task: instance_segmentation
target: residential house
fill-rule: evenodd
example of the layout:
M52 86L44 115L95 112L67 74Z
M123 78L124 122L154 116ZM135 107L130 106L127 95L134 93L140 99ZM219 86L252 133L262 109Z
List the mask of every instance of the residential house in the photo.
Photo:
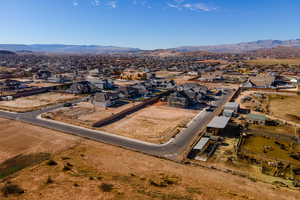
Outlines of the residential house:
M22 85L22 84L23 83L17 80L7 79L2 82L0 82L0 90L3 91L15 90L24 88L27 87Z
M263 115L253 114L250 114L246 115L246 121L249 123L254 124L265 125L267 118L267 117Z
M207 132L212 134L215 135L219 135L227 126L230 120L230 117L222 116L217 116L213 118L211 122L207 125Z
M230 110L236 113L238 113L240 108L239 104L235 102L227 102L224 106L224 110Z
M52 73L48 70L42 69L40 70L36 73L34 77L35 79L39 79L46 80L52 76Z
M118 88L119 96L121 98L133 98L139 96L139 92L138 89L131 86L122 86Z
M97 89L102 90L111 90L115 88L114 82L110 79L104 79L102 80L90 80L90 81Z
M146 80L147 78L147 74L148 73L144 72L137 71L133 69L129 69L124 71L123 72L120 77L121 79L130 80Z
M103 92L99 92L94 95L93 96L91 99L92 104L96 105L94 106L108 107L116 104L116 103L119 99L118 93Z
M96 90L95 86L94 86L88 81L81 81L79 82L73 83L68 91L69 92L73 94L87 94L95 92Z
M176 84L174 80L170 80L158 79L151 79L150 81L153 87L156 88L167 89L171 89L176 87Z
M208 91L207 87L194 83L187 83L177 87L176 91L169 96L168 101L169 105L172 106L176 107L185 108L191 107L204 103L204 100L208 92Z

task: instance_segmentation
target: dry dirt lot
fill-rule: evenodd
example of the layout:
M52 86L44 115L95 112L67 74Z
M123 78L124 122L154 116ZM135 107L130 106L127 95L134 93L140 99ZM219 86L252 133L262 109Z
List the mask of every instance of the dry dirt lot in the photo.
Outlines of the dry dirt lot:
M138 200L142 199L149 200L246 200L295 200L300 198L300 192L260 182L254 182L248 179L215 170L188 165L184 165L107 145L90 141L82 141L82 143L71 149L52 155L52 162L46 161L35 166L22 170L10 178L0 181L0 188L10 185L16 185L25 191L19 195L12 195L8 194L6 198L0 193L0 199L15 200L60 200L64 199L73 200Z
M136 139L145 141L153 143L163 143L167 141L179 132L181 128L185 126L199 111L183 109L176 108L170 107L161 103L159 103L149 106L132 114L121 120L106 126L100 128L100 130Z
M114 84L116 84L116 85L124 87L133 85L138 83L142 81L134 80L125 80L117 79L119 80L114 80Z
M7 159L15 156L21 154L25 154L43 152L48 152L53 153L61 151L71 147L75 145L79 140L79 138L63 134L57 133L57 132L23 123L5 119L0 119L0 163Z
M180 75L182 76L178 76L172 79L177 83L175 84L178 84L179 85L191 82L194 82L189 80L196 78L196 76L184 75Z
M95 106L89 102L81 102L76 105L76 106L65 108L60 109L46 114L48 117L55 120L73 124L89 128L92 128L92 125L96 122L106 118L112 115L120 112L132 106L139 104L139 102L137 103L129 103L119 107L111 108L106 108L98 106Z
M292 121L296 123L300 123L300 96L288 96L274 95L270 95L269 98L269 109L272 115L274 115L274 116L285 120Z
M44 93L42 94L25 97L18 98L11 101L0 101L0 109L17 112L25 112L35 110L40 108L46 106L71 100L78 98L79 98L72 94L66 94L60 93L50 92L48 93Z
M181 73L182 72L167 71L159 71L155 72L156 77L161 78L167 78L171 76L175 76Z
M46 87L57 86L62 85L58 83L54 83L42 82L34 82L29 84L28 85L28 86L35 87Z

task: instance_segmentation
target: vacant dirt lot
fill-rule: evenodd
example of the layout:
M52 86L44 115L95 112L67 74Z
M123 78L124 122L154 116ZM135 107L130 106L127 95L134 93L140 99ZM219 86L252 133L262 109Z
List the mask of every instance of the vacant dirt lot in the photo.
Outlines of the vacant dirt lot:
M101 130L136 139L154 143L162 143L167 141L173 136L180 131L181 128L185 126L197 113L197 111L182 109L175 108L165 105L161 105L161 102L156 104L145 108L132 114L125 118L121 120L106 126L99 129Z
M173 76L175 76L181 73L182 72L178 72L166 71L158 71L156 72L155 73L156 77L161 78L167 78Z
M269 98L269 109L272 115L274 115L274 116L285 120L292 121L298 123L300 123L300 96L288 96L274 95L270 95Z
M182 76L178 76L172 79L177 83L175 84L179 84L179 85L191 82L194 82L189 80L192 80L190 79L196 78L196 76L184 75L180 75Z
M114 199L119 200L138 200L142 199L149 200L240 200L295 200L300 198L300 192L294 191L259 182L253 182L248 179L218 171L204 168L187 165L183 165L169 161L156 158L104 144L84 140L81 144L64 152L53 155L51 159L55 162L46 161L33 167L30 167L18 173L13 177L7 180L0 182L0 188L9 183L17 185L25 191L24 194L16 195L9 195L6 197L0 195L0 199L15 200L59 200L63 199L74 200L110 200Z
M25 154L43 152L55 153L66 149L76 144L79 140L79 138L63 134L57 132L42 128L33 126L23 123L10 120L2 119L0 117L0 163L7 159L15 156L21 154Z
M106 108L98 106L94 106L94 105L88 102L83 102L79 103L75 106L67 108L64 108L45 114L52 119L69 123L76 125L83 126L88 128L92 128L92 125L96 122L108 117L112 115L120 112L126 109L140 103L129 103L122 106L116 107Z
M34 82L29 84L28 85L28 86L35 87L44 87L57 86L62 85L58 83L54 83L40 82Z
M42 107L57 103L59 103L79 98L72 94L67 94L50 92L49 93L45 93L26 97L18 98L14 100L10 101L0 101L0 109L12 111L17 112L24 112L33 110L38 109Z

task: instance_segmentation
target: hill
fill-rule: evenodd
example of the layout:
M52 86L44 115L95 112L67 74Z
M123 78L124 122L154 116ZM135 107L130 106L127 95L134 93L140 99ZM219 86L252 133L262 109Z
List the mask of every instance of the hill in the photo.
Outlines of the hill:
M49 53L57 53L78 54L103 54L118 53L122 53L135 52L140 50L136 48L117 47L113 46L109 46L87 45L74 45L52 44L36 44L32 45L14 44L0 44L0 49L12 51L40 52Z
M186 46L178 47L170 50L180 51L182 52L201 51L219 52L230 53L240 53L244 52L257 50L262 49L267 49L276 47L280 46L291 47L300 47L300 39L296 39L294 40L283 40L285 41L279 40L260 40L252 42L246 42L234 44L215 45L201 46Z
M0 55L14 55L15 53L11 51L4 50L0 50Z
M142 50L137 48L132 48L111 46L89 45L75 45L53 44L36 44L32 45L14 44L0 44L0 49L5 50L19 52L30 52L37 53L35 52L50 53L56 53L79 54L113 54L134 53L142 55L159 56L164 57L168 56L172 56L183 55L180 53L196 52L200 52L196 54L209 53L207 52L216 53L244 53L253 51L270 49L278 47L295 48L300 48L300 39L295 39L293 40L261 40L250 42L246 42L234 44L211 45L203 46L184 46L175 48L165 49L146 50ZM278 51L283 51L283 49Z
M278 46L280 47L277 47L269 49L262 49L248 52L248 53L250 56L261 57L280 58L299 58L300 56L300 48L296 48L283 46Z

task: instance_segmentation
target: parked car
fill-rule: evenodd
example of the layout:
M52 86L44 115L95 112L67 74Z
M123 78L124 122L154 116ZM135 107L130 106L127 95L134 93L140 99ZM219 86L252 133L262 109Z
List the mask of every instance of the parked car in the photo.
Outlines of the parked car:
M66 103L62 106L66 107L70 107L74 104L70 103Z
M206 107L205 111L210 112L214 112L215 108L216 107L211 106L207 108Z

